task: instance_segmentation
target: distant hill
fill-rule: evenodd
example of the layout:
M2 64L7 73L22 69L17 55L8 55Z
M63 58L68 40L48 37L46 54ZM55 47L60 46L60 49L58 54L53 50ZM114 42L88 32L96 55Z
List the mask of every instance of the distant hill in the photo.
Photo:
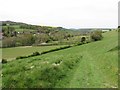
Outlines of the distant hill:
M8 24L9 25L22 25L26 23L19 22L9 21L0 21L1 22L2 22L3 27L4 26Z
M17 22L11 21L7 20L9 21L1 21L0 22L2 22L2 26L8 26L8 25L12 26L17 25L21 26L24 25L25 26L26 24L26 27L30 27L28 26L35 27L40 27L44 28L42 27L47 28L56 28L60 30L62 29L66 29L67 28L60 27L48 26L35 25L25 23L21 22Z
M42 43L50 43L54 41L59 41L70 38L71 37L80 35L80 32L78 31L74 31L70 29L68 29L61 27L46 26L34 25L24 23L20 22L8 21L2 21L2 34L3 38L2 36L4 42L2 46L5 47L21 46L27 45L31 45L35 44L38 45ZM8 42L8 41L11 37L11 41L9 42L12 42L11 44L9 43ZM14 37L14 40L15 44L13 45L13 39ZM19 44L17 46L17 43L21 43ZM26 41L26 36L27 38L27 39ZM21 39L22 37L23 39L23 40ZM28 41L27 43L25 42ZM25 35L29 35L27 36ZM32 37L32 41L31 39Z

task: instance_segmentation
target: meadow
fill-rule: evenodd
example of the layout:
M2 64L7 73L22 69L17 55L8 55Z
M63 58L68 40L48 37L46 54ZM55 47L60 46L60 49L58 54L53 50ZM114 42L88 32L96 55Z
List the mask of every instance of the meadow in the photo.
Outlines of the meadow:
M33 53L33 52L37 52L42 53L40 52L46 51L60 47L66 46L64 45L55 45L57 46L53 45L55 46L23 46L11 48L3 48L2 51L2 58L9 60L15 59L16 57L21 56L29 55Z
M3 69L1 70L3 71L2 76L2 81L3 79L2 86L4 88L54 88L117 88L118 86L118 50L114 48L118 47L118 32L116 31L111 31L103 34L103 38L102 40L73 47L58 51L48 53L43 55L32 57L31 57L24 59L14 60L2 65ZM15 52L19 53L20 51L21 48L21 52L22 51L22 47L18 50ZM27 52L27 48L23 49L25 54ZM11 51L12 53L12 48ZM14 49L13 52L14 54Z

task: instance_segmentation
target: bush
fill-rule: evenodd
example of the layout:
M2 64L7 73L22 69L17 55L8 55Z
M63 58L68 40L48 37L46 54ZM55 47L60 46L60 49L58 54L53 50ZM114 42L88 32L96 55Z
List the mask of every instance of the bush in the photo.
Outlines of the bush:
M7 61L6 59L2 59L2 63L4 64L8 62Z
M42 53L37 52L33 52L33 54L26 56L20 56L16 57L16 61L18 59L22 59L30 57L36 56L44 54L51 52L52 52L64 49L72 47L73 46L65 46L63 47L58 48L54 49L53 49L46 51L40 52Z
M83 38L82 36L81 41L83 44L86 40L86 38L84 37Z
M40 53L38 52L34 52L33 55L34 56L40 55Z
M93 41L97 41L102 39L103 37L102 36L102 32L100 31L95 31L91 33L91 38Z
M41 55L40 54L39 52L33 52L33 54L27 56L29 57Z
M75 46L81 45L84 43L79 43Z
M63 46L65 47L55 48L57 49L52 49L48 51L44 51L40 54L46 54L47 53L56 51L68 48L72 47L70 46Z
M16 37L10 37L8 38L4 38L2 41L2 47L6 48L7 47L15 47L16 45Z
M16 57L16 60L19 59L27 58L29 56L20 56Z

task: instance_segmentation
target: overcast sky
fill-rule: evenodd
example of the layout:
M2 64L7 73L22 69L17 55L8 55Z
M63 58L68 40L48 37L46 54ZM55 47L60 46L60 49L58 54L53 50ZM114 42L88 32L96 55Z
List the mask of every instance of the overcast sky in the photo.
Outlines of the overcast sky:
M67 28L116 28L118 25L118 1L120 0L0 0L0 21L10 20L12 21L23 22L31 24L43 25L48 26L61 26Z

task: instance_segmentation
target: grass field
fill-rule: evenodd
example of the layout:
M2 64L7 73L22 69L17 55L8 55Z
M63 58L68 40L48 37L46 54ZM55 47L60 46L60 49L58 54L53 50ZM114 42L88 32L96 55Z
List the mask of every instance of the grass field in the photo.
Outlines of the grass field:
M20 25L12 25L10 26L15 28L15 31L20 32L26 31L30 31L35 32L35 30L31 29L22 29L21 30ZM3 26L3 28L6 27L8 26Z
M2 77L3 82L2 83L3 87L13 88L17 87L22 88L24 87L29 88L36 88L34 87L42 88L46 87L69 88L117 88L118 86L118 53L117 49L113 49L117 47L118 47L118 38L117 31L112 31L103 34L104 37L103 40L78 46L72 47L67 49L54 52L53 52L39 56L24 59L20 59L15 61L12 61L6 64L3 64L3 79Z
M10 60L15 58L19 56L23 56L32 54L32 53L37 51L38 52L46 51L49 50L60 47L64 46L66 45L59 45L57 46L24 46L12 48L3 48L2 51L2 58Z
M31 29L22 29L18 28L14 30L18 32L22 32L25 31L23 32L28 31L35 32L35 30Z

